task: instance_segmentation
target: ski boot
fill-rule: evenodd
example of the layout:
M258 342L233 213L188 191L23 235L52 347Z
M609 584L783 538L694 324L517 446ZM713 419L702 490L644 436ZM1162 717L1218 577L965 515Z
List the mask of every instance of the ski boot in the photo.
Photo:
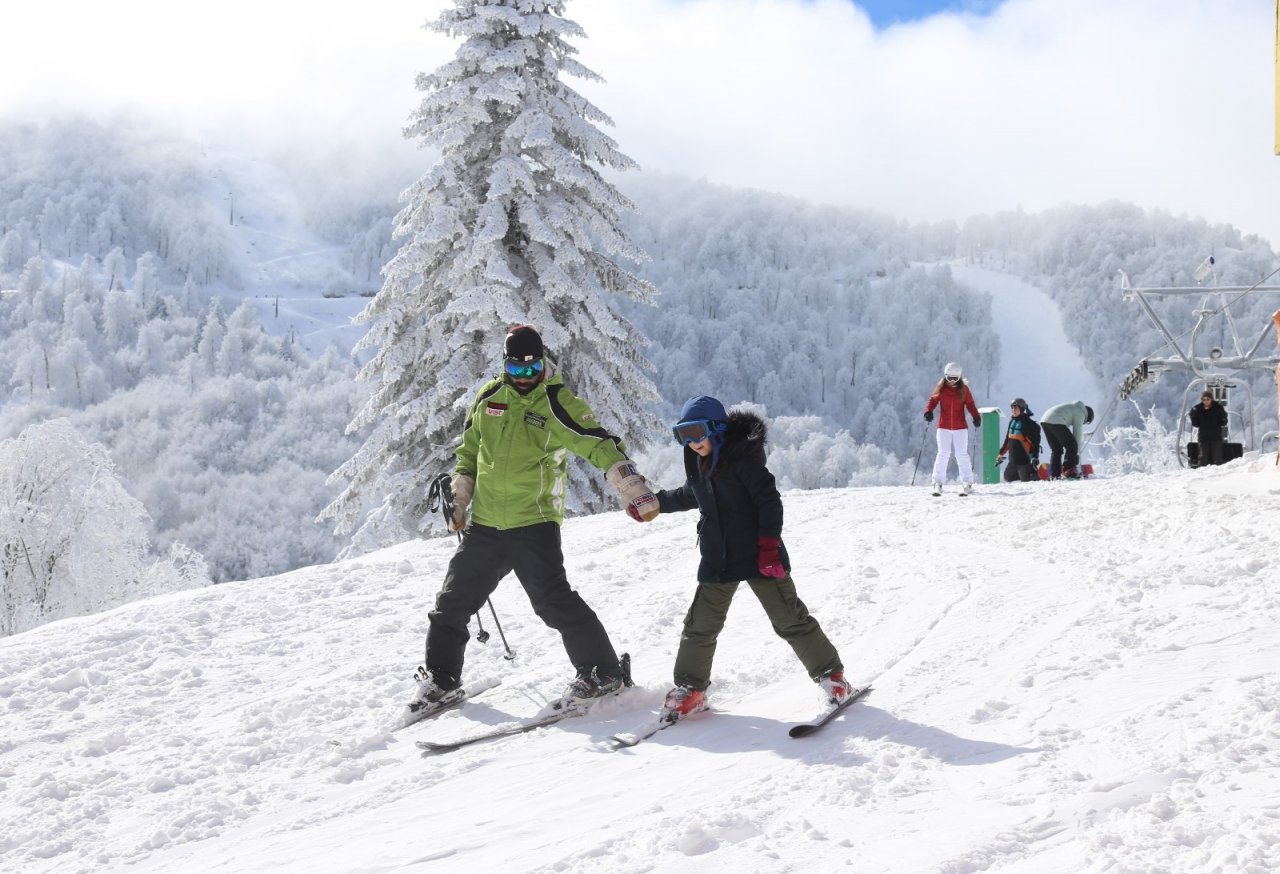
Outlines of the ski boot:
M464 697L464 692L460 684L441 674L429 671L425 666L420 666L414 676L417 687L417 694L407 705L408 717L413 718L422 713L445 707Z
M817 682L827 704L832 705L837 705L846 700L853 690L852 685L846 680L842 671L835 671L821 677Z
M685 685L678 685L668 692L662 708L659 714L659 721L665 723L673 723L688 716L707 708L705 692Z

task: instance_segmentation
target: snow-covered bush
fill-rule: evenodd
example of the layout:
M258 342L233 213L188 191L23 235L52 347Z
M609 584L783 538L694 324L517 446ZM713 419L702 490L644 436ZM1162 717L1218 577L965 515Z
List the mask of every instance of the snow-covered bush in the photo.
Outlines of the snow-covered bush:
M149 558L148 516L142 504L126 492L103 445L84 441L67 419L58 419L25 428L18 437L0 442L0 635L7 636L56 619L91 613L147 596L208 584L208 573L201 556L177 544L165 561Z
M1154 407L1145 412L1131 401L1143 426L1124 426L1107 429L1101 443L1109 452L1107 459L1107 472L1113 475L1141 472L1155 472L1176 469L1178 465L1176 449L1176 433L1170 430L1163 424Z

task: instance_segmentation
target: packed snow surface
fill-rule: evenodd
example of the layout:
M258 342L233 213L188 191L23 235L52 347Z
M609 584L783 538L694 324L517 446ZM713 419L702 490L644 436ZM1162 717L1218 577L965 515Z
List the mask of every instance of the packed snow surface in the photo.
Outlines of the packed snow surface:
M834 640L853 678L874 682L874 693L811 738L790 740L786 728L816 710L817 692L744 586L720 640L708 712L626 751L609 750L608 736L644 724L666 692L682 619L694 589L696 513L668 515L642 527L620 513L569 520L562 532L570 579L601 615L619 650L631 652L637 686L588 715L548 729L423 759L413 740L452 738L535 714L570 679L558 637L535 618L515 580L503 581L492 602L517 658L508 662L487 609L488 644L470 643L466 680L502 677L503 684L431 722L394 732L421 656L427 613L455 544L449 537L403 544L359 559L135 603L104 614L66 620L0 641L0 870L19 872L615 872L1024 872L1273 872L1280 867L1280 475L1271 456L1251 456L1221 468L1071 482L981 486L972 498L907 486L785 493L786 537L800 594Z

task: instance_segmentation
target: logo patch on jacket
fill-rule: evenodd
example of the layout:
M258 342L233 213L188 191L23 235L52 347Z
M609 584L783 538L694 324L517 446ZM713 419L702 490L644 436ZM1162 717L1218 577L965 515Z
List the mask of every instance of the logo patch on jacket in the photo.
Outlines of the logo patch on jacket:
M487 402L486 411L486 415L497 416L502 416L505 412L508 406L507 404L493 402Z
M546 417L537 414L531 411L529 411L524 414L524 422L539 428L545 428L547 420Z

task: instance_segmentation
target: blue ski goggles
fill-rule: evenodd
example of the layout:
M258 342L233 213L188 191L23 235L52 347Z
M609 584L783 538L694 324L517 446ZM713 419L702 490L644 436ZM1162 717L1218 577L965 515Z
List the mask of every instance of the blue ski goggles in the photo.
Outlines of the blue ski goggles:
M526 362L517 362L508 360L504 362L505 372L511 377L517 379L531 379L542 373L544 365L542 359L535 359L537 360Z
M728 423L704 419L683 421L674 426L672 431L677 443L683 446L693 443L700 442L709 438L713 435L725 431Z

